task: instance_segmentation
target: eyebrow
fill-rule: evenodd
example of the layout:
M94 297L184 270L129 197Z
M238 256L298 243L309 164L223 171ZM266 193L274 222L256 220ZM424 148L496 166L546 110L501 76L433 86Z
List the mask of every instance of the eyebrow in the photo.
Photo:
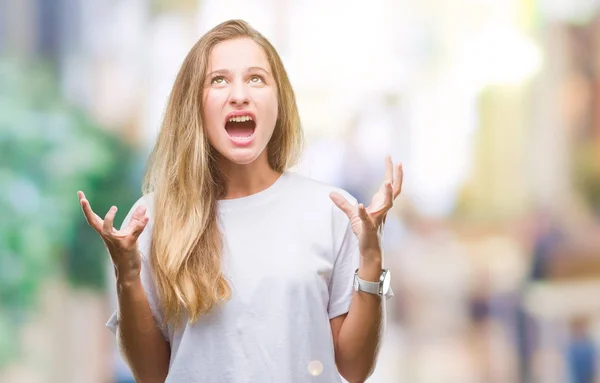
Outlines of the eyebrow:
M207 78L217 74L228 74L232 72L226 69L220 69L213 71L209 72L206 76ZM253 66L253 67L246 68L245 72L258 71L256 70L261 71L268 75L271 75L271 73L265 69L261 67L257 66Z

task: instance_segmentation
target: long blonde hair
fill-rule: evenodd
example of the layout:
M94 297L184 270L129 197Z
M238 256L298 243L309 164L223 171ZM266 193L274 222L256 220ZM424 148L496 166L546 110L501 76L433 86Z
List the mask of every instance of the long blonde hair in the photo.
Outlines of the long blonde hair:
M279 55L267 39L243 20L229 20L218 25L204 35L193 47L186 57L178 74L169 98L163 123L155 146L149 158L143 186L144 194L154 193L154 223L149 257L153 275L164 313L164 322L177 327L186 314L191 323L220 303L230 299L231 289L221 270L222 238L217 222L217 200L223 197L225 191L215 159L214 151L205 134L202 121L202 105L205 77L211 51L218 42L240 38L250 38L264 49L277 85L278 97L278 115L273 135L267 147L269 164L276 172L283 172L297 161L302 145L302 131L294 93Z

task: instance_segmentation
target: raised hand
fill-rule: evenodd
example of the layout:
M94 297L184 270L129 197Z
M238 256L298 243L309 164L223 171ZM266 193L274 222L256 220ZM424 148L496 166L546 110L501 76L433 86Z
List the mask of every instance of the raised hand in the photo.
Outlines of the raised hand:
M92 210L89 202L82 191L78 191L78 196L83 213L88 223L101 237L110 255L115 268L117 278L124 282L130 281L138 277L141 269L141 260L137 245L137 241L147 224L149 219L145 215L146 211L146 207L141 205L136 208L128 225L120 230L116 230L113 226L114 220L117 210L115 206L111 207L103 220Z
M341 209L349 218L353 231L359 239L359 244L361 255L366 256L373 254L381 254L381 236L383 232L383 227L387 213L392 208L394 200L401 192L403 177L403 172L401 164L396 165L395 170L391 159L388 155L386 158L386 168L384 181L377 192L372 198L370 205L366 208L362 203L355 207L345 198L340 193L332 192L330 197L337 207Z

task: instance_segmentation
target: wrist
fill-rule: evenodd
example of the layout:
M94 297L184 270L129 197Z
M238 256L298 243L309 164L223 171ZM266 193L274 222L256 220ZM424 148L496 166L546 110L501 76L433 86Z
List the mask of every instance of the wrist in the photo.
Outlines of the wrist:
M116 282L118 291L129 289L134 289L138 287L138 285L141 286L141 282L140 273L138 272L129 271L124 273L120 273L116 270Z
M127 305L142 301L147 299L146 294L141 281L141 277L136 279L118 280L116 288L120 306Z
M366 281L374 282L378 282L383 268L382 257L380 253L378 256L371 256L369 257L361 256L359 268L357 273L359 278Z
M130 285L136 283L138 279L139 281L141 269L141 255L136 251L134 252L126 253L115 258L119 259L120 262L113 263L114 271L117 283L125 286Z

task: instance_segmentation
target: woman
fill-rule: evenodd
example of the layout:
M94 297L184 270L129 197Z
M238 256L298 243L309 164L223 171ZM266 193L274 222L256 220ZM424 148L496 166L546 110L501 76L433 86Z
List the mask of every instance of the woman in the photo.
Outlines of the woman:
M117 207L112 207L102 221L92 210L83 192L78 192L81 206L90 226L98 232L108 248L116 274L119 309L106 324L116 333L121 351L138 382L340 382L340 374L351 382L363 382L374 368L382 325L383 297L388 291L389 273L382 269L381 229L386 215L402 185L402 169L387 159L385 181L368 208L353 205L348 194L288 171L298 156L301 142L301 127L293 91L279 56L269 41L243 21L234 20L220 24L203 36L188 54L175 81L160 134L148 165L143 196L132 208L119 231L112 227Z

